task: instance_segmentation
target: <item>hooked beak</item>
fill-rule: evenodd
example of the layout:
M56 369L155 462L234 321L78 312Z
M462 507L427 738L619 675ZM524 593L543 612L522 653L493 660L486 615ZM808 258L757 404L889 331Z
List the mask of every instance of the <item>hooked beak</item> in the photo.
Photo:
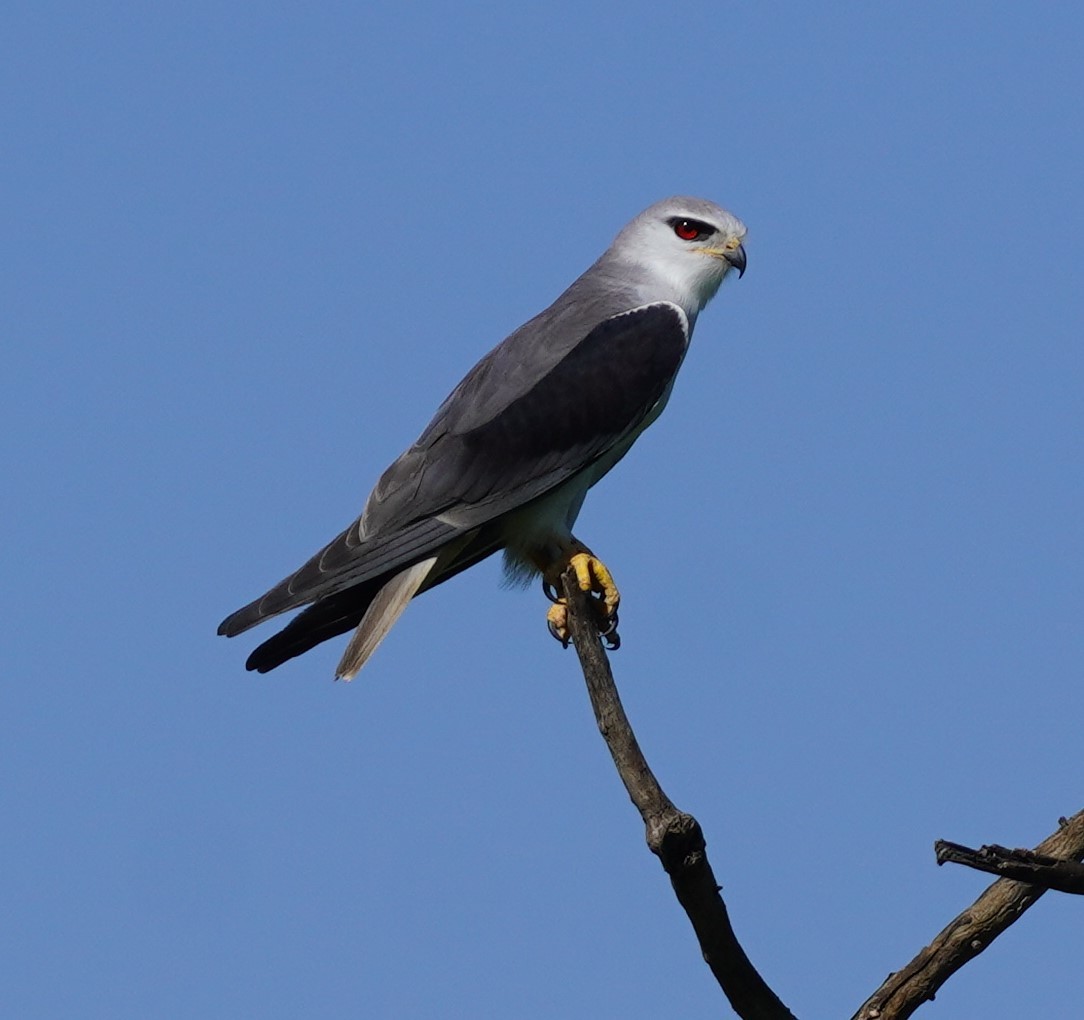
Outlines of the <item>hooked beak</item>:
M747 263L745 248L739 244L733 251L726 253L723 257L733 268L737 269L740 279L744 274Z

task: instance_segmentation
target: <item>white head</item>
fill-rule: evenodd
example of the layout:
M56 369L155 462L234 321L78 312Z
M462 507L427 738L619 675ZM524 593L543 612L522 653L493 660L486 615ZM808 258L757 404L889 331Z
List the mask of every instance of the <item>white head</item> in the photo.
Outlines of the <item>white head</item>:
M670 292L665 297L679 303L692 319L711 300L728 272L735 267L742 276L747 262L742 242L747 232L744 223L718 205L703 199L679 196L652 205L624 227L615 239L605 258L646 272L645 286L657 288L661 285ZM663 295L644 293L646 300L658 300Z

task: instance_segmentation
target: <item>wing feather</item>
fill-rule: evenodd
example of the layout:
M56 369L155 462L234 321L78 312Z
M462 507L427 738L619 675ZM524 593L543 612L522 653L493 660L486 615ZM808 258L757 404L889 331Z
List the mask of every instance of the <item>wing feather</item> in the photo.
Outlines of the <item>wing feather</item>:
M668 301L646 305L606 319L589 332L527 390L514 393L500 412L467 429L457 427L460 419L472 420L451 407L442 426L438 417L415 446L402 459L410 462L409 501L400 506L396 484L397 461L378 485L381 518L387 512L401 519L408 513L453 518L462 525L475 526L520 507L581 472L644 423L656 404L666 395L688 347L688 322L682 310ZM460 399L470 400L470 390L465 390Z
M467 532L527 504L585 470L642 427L668 393L688 346L690 325L682 309L670 302L657 302L607 317L570 346L566 335L559 338L561 354L555 361L547 334L531 335L529 327L552 327L543 314L519 330L482 360L446 401L418 441L388 468L373 490L362 516L293 574L221 623L219 633L233 636L280 612L325 598L428 559ZM511 384L502 392L499 365L510 360L510 350L518 353ZM479 416L476 401L485 405L487 412Z

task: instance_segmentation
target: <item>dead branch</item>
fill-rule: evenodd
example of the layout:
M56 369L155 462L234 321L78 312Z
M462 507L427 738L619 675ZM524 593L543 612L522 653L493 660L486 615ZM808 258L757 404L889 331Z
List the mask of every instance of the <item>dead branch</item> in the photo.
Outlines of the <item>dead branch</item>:
M670 878L675 893L692 924L705 960L741 1020L795 1020L792 1014L759 975L737 940L707 856L705 840L697 819L675 807L660 786L642 754L619 697L606 654L600 642L590 597L579 589L573 571L561 578L570 609L569 623L600 732L606 742L625 788L644 821L648 847L657 855Z
M972 906L958 916L902 970L892 974L855 1014L854 1020L902 1020L911 1016L923 1002L933 999L936 992L953 973L988 947L993 940L1012 924L1047 890L1043 887L1002 878L988 887ZM1042 858L1079 861L1084 857L1084 810L1067 820L1062 819L1059 830L1040 843L1032 852Z
M562 586L569 605L569 624L597 722L625 788L645 823L647 846L659 857L678 899L691 921L705 960L741 1020L794 1020L793 1016L752 965L734 934L719 886L707 858L704 835L696 818L676 808L661 788L644 757L623 708L598 631L592 597L580 590L572 570L562 576ZM892 974L855 1014L852 1020L905 1020L934 995L953 973L984 950L1049 888L1081 893L1076 883L1081 870L1065 863L1084 861L1084 814L1083 810L1069 819L1060 819L1060 828L1031 851L1004 851L1000 860L994 846L975 852L956 844L938 843L939 864L948 859L1004 875L1014 868L1013 878L1027 876L1032 885L1002 877L951 923L903 969ZM981 865L962 859L963 852L987 856Z
M1010 879L1066 893L1084 895L1084 864L1042 855L1027 849L1011 849L995 844L985 845L977 850L944 840L937 840L934 846L938 864L955 863Z

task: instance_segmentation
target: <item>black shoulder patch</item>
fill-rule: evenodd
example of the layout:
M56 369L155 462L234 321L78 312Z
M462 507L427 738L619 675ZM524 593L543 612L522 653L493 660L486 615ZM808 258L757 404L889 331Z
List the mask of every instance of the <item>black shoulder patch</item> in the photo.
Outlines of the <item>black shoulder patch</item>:
M680 366L688 345L687 319L676 305L658 302L603 320L536 384L487 424L463 436L461 470L465 481L470 479L462 497L469 502L486 497L495 483L507 484L518 473L529 477L543 470L566 468L569 475L586 466L620 437L637 426L665 393Z

